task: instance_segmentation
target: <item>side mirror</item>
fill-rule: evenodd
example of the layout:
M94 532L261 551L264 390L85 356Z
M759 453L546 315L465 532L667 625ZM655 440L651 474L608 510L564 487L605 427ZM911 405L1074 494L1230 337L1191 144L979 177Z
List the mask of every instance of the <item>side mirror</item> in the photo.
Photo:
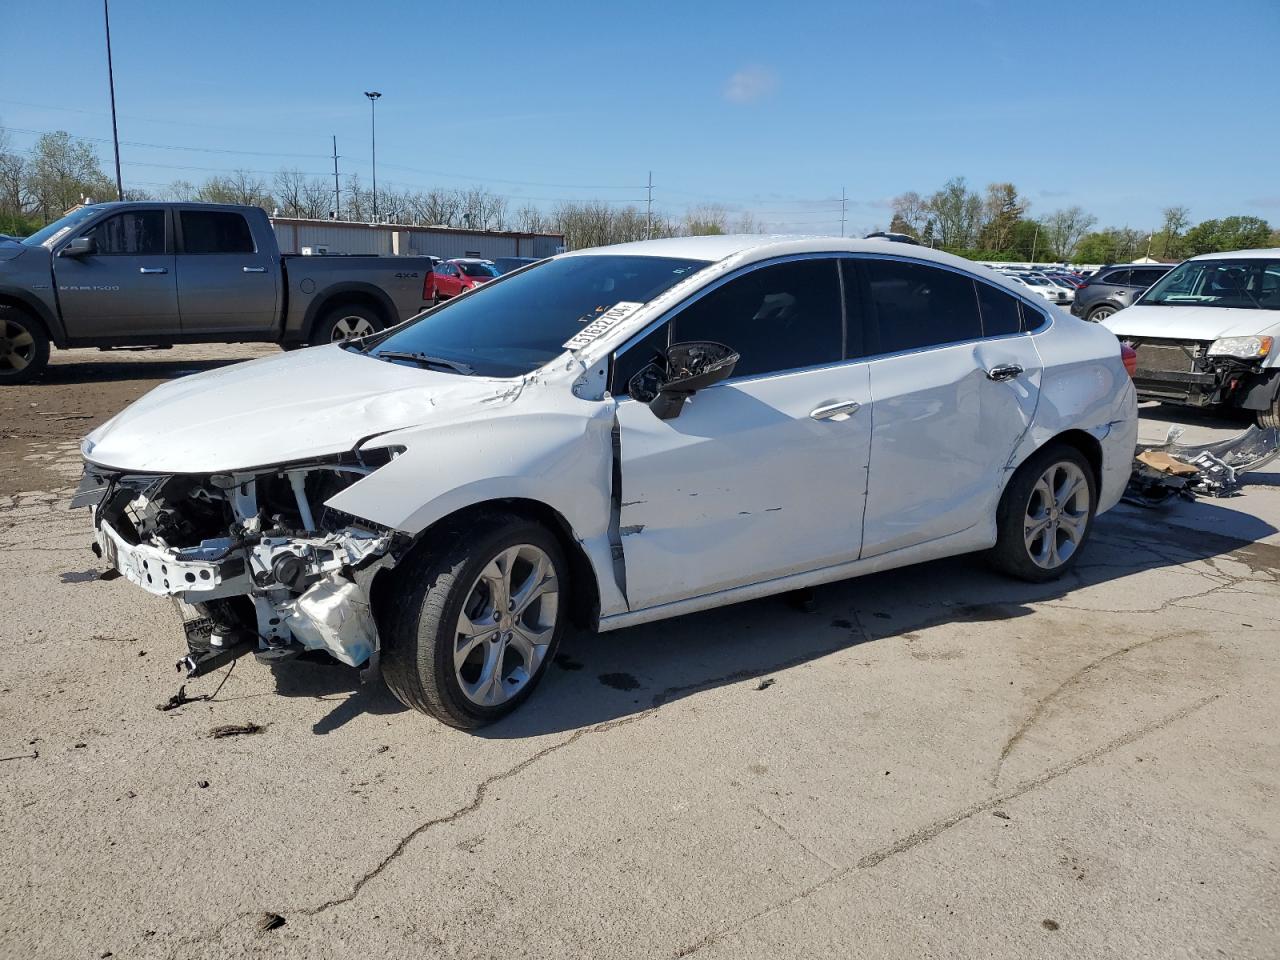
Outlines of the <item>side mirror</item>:
M77 257L91 255L96 252L96 242L94 238L90 236L74 238L61 249L59 255L67 257Z
M645 403L659 419L668 420L679 416L685 401L697 391L709 387L730 377L739 359L739 354L723 344L707 341L696 341L672 345L665 352L662 361L655 361L642 368L629 382L628 389L632 398Z

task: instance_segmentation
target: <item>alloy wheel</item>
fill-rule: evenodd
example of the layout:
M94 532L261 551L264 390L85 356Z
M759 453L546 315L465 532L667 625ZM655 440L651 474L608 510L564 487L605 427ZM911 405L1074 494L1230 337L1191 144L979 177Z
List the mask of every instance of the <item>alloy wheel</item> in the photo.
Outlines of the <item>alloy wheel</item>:
M542 549L528 543L506 548L486 564L471 587L457 622L453 652L455 675L463 695L474 704L487 707L498 706L520 692L536 674L555 635L559 610L559 589L555 568L549 556Z
M33 333L20 323L9 319L0 321L0 371L18 372L26 369L35 357L37 348Z
M331 338L333 342L337 342L349 339L363 337L378 332L370 320L364 317L352 315L343 317L335 323L332 329Z
M1065 563L1080 547L1088 527L1091 507L1089 484L1081 468L1073 462L1060 461L1047 468L1034 485L1027 507L1024 522L1024 537L1028 555L1037 566L1047 570L1055 569Z
M1116 312L1112 307L1103 307L1096 310L1090 315L1090 319L1096 322L1102 321L1108 318Z

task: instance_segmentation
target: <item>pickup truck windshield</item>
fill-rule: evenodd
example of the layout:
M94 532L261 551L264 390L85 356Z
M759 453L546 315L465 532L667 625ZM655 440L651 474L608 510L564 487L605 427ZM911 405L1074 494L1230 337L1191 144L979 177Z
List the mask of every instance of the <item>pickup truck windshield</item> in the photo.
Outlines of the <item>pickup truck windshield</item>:
M1280 260L1250 259L1216 259L1184 262L1153 285L1137 303L1144 305L1231 307L1229 308L1280 310Z
M89 218L101 212L104 208L98 205L90 205L78 209L47 225L38 231L20 240L22 244L30 246L51 245L64 236L78 225Z
M705 261L644 256L586 255L546 261L500 279L426 313L377 342L368 351L373 357L385 354L417 354L470 367L477 375L500 377L520 376L538 368L565 351L564 344L593 320L619 303L645 303L709 264Z

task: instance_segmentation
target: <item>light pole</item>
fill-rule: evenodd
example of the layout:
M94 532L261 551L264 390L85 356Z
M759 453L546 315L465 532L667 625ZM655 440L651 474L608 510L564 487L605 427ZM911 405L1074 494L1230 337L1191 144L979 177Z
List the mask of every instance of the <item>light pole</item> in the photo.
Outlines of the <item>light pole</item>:
M378 198L376 174L376 100L381 97L381 93L376 91L366 91L365 96L369 98L371 105L371 130L372 164L373 215L374 223L378 222L379 217L378 210Z
M123 200L123 192L117 122L112 59L108 0L103 0L104 8L104 20L106 32L106 46L108 65L109 84L112 118L115 167L118 195L118 199Z

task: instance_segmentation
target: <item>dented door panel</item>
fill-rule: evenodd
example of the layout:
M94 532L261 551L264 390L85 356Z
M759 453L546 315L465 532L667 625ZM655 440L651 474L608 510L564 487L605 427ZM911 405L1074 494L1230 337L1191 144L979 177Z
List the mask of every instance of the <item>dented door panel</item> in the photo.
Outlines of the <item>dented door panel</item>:
M659 420L645 405L628 399L618 405L621 440L620 532L630 606L632 610L855 559L859 545L871 433L867 364L852 363L718 385L695 395L674 420ZM816 420L810 413L837 402L858 403L859 410Z

